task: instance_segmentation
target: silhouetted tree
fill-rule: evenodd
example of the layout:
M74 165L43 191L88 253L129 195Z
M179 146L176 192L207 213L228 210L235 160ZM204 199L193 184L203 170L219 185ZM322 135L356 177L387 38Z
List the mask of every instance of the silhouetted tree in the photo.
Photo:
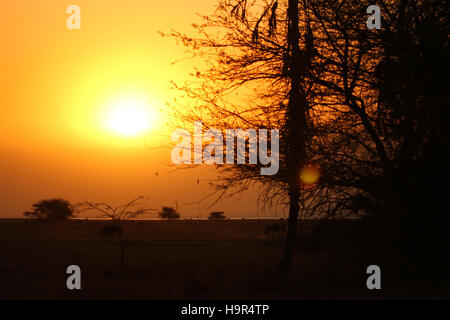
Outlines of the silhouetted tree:
M370 30L355 21L364 21L364 3L352 1L338 2L329 0L325 7L310 6L313 19L321 23L314 23L314 33L320 36L316 43L318 50L315 62L322 70L319 77L310 73L309 77L316 85L317 95L311 101L315 134L307 148L308 159L314 159L321 167L322 176L319 184L309 190L304 190L302 199L303 211L327 213L331 217L347 216L366 217L383 237L382 259L391 254L396 258L400 254L407 259L415 260L419 252L427 251L429 262L416 265L422 272L439 277L450 264L448 252L450 241L448 230L450 226L446 191L441 182L450 180L450 137L447 81L449 72L448 30L449 26L446 6L443 1L414 1L410 0L380 1L383 21L381 30Z
M110 223L102 227L99 232L100 237L115 240L120 249L120 262L122 274L125 270L125 248L128 240L125 237L125 224L130 221L146 214L155 209L153 209L142 207L143 203L149 199L143 196L139 196L127 203L116 207L114 207L106 203L82 202L78 203L74 206L76 211L80 214L84 212L96 212L100 214L95 217L97 218L110 219ZM135 207L140 206L139 209Z
M311 89L305 78L315 52L312 33L305 4L299 12L298 0L276 1L255 1L262 5L261 11L244 0L220 1L216 12L210 16L203 17L205 23L195 26L200 34L200 38L194 38L175 32L171 34L192 50L194 56L203 58L207 66L206 70L197 70L192 74L196 79L181 86L174 85L183 91L193 104L175 110L179 112L175 117L191 124L197 120L202 120L205 129L217 128L223 132L227 129L280 129L280 170L276 176L260 176L260 165L221 166L223 174L216 185L222 196L227 192L231 194L245 190L253 183L262 183L266 188L263 192L263 199L270 202L274 199L286 200L289 208L289 219L286 245L279 269L284 273L288 270L294 249L301 191L300 170L306 164L305 153L305 143L310 137L306 134L308 101ZM241 95L244 99L238 100Z
M47 200L42 200L32 205L33 209L32 211L26 211L22 214L28 218L35 218L41 220L49 220L53 221L64 220L73 217L74 213L73 208L69 201L61 199L51 199Z
M158 213L161 219L175 220L180 218L180 216L178 212L172 207L165 207L163 206L161 211Z
M259 176L259 165L218 166L222 173L216 185L220 191L232 194L246 190L252 183L263 184L262 199L269 201L276 199L289 204L289 219L285 249L280 266L282 271L288 270L294 247L297 218L301 207L303 215L320 212L330 217L367 215L380 217L397 215L400 219L408 219L411 212L433 212L432 216L445 217L437 213L445 198L439 185L439 177L448 180L448 161L449 149L447 76L448 72L448 22L444 1L421 1L403 0L379 1L382 11L382 30L368 30L366 25L368 4L360 1L310 0L262 1L252 7L246 0L220 1L216 13L205 17L203 23L195 26L200 35L195 38L175 32L171 33L193 52L193 56L202 58L207 67L193 71L193 80L176 87L184 93L186 104L176 110L178 118L192 125L195 120L202 120L205 129L217 128L223 131L229 128L281 128L280 171L275 177ZM308 185L301 181L299 171L307 164L319 165L321 173L320 183ZM423 180L432 188L422 187Z
M386 6L389 18L377 44L383 52L383 57L377 66L375 87L379 93L378 98L383 126L390 130L381 134L382 138L388 149L389 159L393 164L391 168L387 168L379 178L378 182L383 189L388 183L390 188L376 194L385 211L398 220L416 220L420 226L425 215L427 221L441 226L448 225L447 204L446 188L442 188L442 182L450 179L450 130L449 126L450 116L449 106L448 83L450 69L448 39L450 29L447 4L443 0L417 1L396 1L396 6Z
M211 220L224 220L226 219L226 215L225 217L224 212L220 211L215 211L210 213L208 219Z
M316 6L317 1L310 1L311 16L315 23L314 31L321 37L316 42L318 49L315 62L322 71L319 77L310 73L310 80L316 83L317 92L312 104L315 137L307 148L310 158L317 159L324 174L319 185L311 191L315 197L308 196L313 209L332 213L341 212L362 214L399 220L404 224L412 219L419 219L426 214L428 222L438 217L445 218L440 213L444 203L440 181L447 181L450 173L446 164L449 160L449 129L447 125L449 118L447 89L445 85L449 69L448 56L448 20L444 1L417 1L407 0L381 1L383 24L381 31L368 30L363 23L354 23L365 19L365 4L358 1L339 2L327 0L324 6Z

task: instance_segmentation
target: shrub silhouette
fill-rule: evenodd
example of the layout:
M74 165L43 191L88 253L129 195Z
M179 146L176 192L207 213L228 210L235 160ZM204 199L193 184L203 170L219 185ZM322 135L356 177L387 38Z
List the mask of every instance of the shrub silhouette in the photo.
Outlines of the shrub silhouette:
M172 220L179 219L180 217L179 213L178 213L175 211L177 210L172 207L162 207L162 211L158 213L160 217L160 218L165 219Z
M33 209L32 211L26 211L22 214L28 218L35 218L39 220L64 220L74 216L73 208L69 201L62 199L48 199L46 200L42 200L32 205Z
M220 211L214 211L216 212L211 212L209 215L208 219L211 220L224 220L226 219L226 215L225 217L224 212Z

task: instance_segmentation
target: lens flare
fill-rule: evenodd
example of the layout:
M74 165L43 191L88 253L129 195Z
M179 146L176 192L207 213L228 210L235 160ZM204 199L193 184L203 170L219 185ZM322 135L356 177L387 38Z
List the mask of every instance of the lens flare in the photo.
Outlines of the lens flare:
M300 174L300 178L303 184L310 185L316 184L319 181L320 177L320 169L318 166L312 165L307 165L302 168Z

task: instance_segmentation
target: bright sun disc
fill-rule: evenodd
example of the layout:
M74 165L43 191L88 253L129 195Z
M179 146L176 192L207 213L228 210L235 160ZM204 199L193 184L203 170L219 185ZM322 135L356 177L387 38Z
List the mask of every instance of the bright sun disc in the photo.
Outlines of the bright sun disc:
M106 124L109 129L117 134L124 136L135 136L141 134L150 129L153 118L151 116L150 108L146 101L135 99L125 98L127 99L121 99L116 101L108 108L106 118Z

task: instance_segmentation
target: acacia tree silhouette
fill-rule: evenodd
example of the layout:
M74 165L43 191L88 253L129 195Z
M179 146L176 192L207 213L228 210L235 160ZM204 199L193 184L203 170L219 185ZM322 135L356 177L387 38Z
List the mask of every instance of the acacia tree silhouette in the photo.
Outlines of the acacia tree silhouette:
M309 0L259 1L221 1L213 15L203 17L203 23L195 26L200 36L192 37L176 32L170 34L191 50L194 58L201 58L207 67L193 70L191 81L173 86L184 93L186 104L179 100L175 107L175 117L190 125L200 119L206 129L217 128L223 131L229 128L281 128L280 171L275 177L260 176L258 165L219 166L222 174L216 184L220 199L226 192L231 195L245 190L252 184L263 184L261 198L269 202L275 199L289 204L289 222L285 247L279 270L285 273L291 263L296 234L296 227L300 206L304 215L321 212L331 217L366 214L378 216L396 216L406 220L408 211L437 211L429 203L441 203L442 189L427 192L420 186L421 180L438 187L439 173L448 178L449 131L448 126L447 95L443 85L448 63L439 68L448 53L448 25L443 2L435 0L431 2L406 0L380 1L383 14L383 27L381 31L368 30L365 22L367 5L359 1ZM308 187L300 180L299 169L309 163L319 164L322 173L320 183ZM436 159L441 165L442 171L429 170ZM412 80L408 70L413 70L417 80ZM417 196L411 201L410 190Z
M60 220L64 220L74 216L74 211L72 206L69 201L62 199L49 199L47 200L42 200L32 205L33 209L32 211L26 211L22 214L28 218L36 218L40 220L51 220L55 221Z
M427 1L402 0L380 1L383 17L381 30L371 31L354 21L364 21L364 4L359 1L338 2L327 0L324 7L309 6L315 21L320 21L313 29L322 38L317 42L319 51L316 62L322 69L321 77L310 76L320 89L314 103L314 127L317 132L313 143L307 147L310 157L319 159L323 173L321 181L309 199L313 209L343 215L365 216L377 221L377 231L384 234L381 251L383 258L390 254L397 259L400 252L405 258L417 260L417 255L425 250L436 263L418 263L416 268L429 271L430 276L440 277L450 265L448 253L450 219L448 215L447 191L441 183L450 179L450 136L447 82L450 70L448 56L449 21L445 2L437 0Z
M227 192L231 194L247 189L250 184L257 182L267 183L263 196L265 201L273 201L282 194L281 201L288 200L289 214L288 228L284 252L280 264L280 271L286 275L291 263L295 242L301 190L300 171L305 162L305 141L309 138L306 133L309 87L305 78L315 51L312 32L305 4L301 15L299 9L298 0L290 0L285 3L277 1L262 1L263 9L259 12L245 0L219 2L218 10L212 15L203 17L205 23L195 26L202 37L195 38L176 32L170 34L192 50L194 57L201 56L210 67L204 71L196 70L192 75L201 82L198 86L191 82L181 86L174 84L175 88L182 90L195 104L188 107L178 108L175 118L181 119L186 123L201 120L205 128L233 129L278 128L281 132L280 155L280 171L275 177L260 176L259 165L239 165L232 168L227 167L216 186L221 192L219 198ZM238 95L246 96L245 103L239 106ZM214 36L212 30L217 31L218 36ZM281 18L284 14L288 19Z
M165 207L163 206L161 211L158 214L162 219L173 220L179 219L180 217L179 213L177 212L175 208L171 207Z
M126 223L130 221L146 214L155 209L144 208L142 207L136 208L136 206L142 206L144 201L148 200L148 198L143 196L139 196L123 205L114 207L106 203L96 203L87 201L78 203L74 205L76 212L79 214L90 211L100 213L95 218L110 219L112 225L104 226L101 231L101 233L110 233L117 236L117 243L120 249L120 264L122 273L125 273L125 254L126 240L124 237L125 233L124 230Z
M353 21L365 21L365 5L357 1L337 2L330 0L320 2L326 6L317 6L315 1L309 1L318 52L315 57L313 69L321 69L319 76L309 72L308 76L316 85L316 93L310 101L315 133L312 143L307 146L308 158L320 159L320 165L323 173L320 185L307 192L314 193L314 197L308 196L313 209L334 213L338 211L348 213L361 212L382 218L387 217L405 222L427 215L431 221L445 217L439 215L445 199L438 182L449 178L448 165L450 144L448 122L448 96L445 86L448 68L448 22L443 1L382 1L383 29L369 32L363 23L358 24Z
M213 211L215 212L210 212L208 219L211 220L226 220L227 218L224 214L224 212L222 211Z

